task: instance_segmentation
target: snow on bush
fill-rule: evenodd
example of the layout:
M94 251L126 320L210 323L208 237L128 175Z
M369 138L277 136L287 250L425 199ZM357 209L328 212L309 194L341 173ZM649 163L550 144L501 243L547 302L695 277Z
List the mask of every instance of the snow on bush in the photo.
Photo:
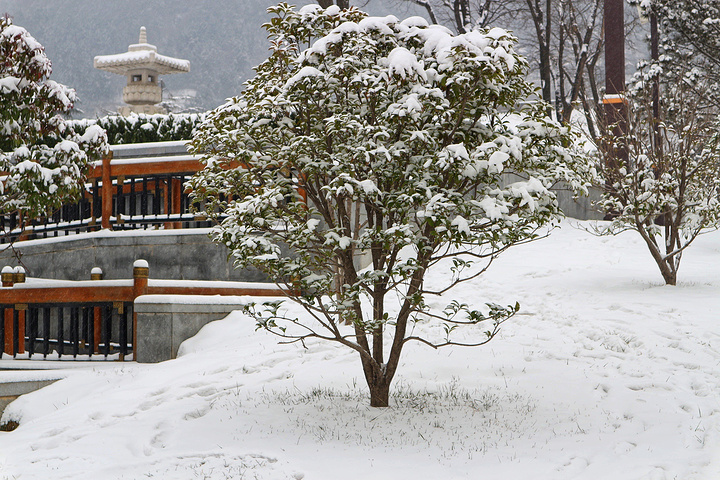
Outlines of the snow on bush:
M30 218L48 213L81 193L87 162L98 158L108 149L104 130L97 126L75 130L62 116L71 110L76 99L75 91L48 78L51 72L51 64L42 47L24 28L13 24L11 19L6 16L0 19L0 130L0 170L3 174L0 190L0 213L21 212Z

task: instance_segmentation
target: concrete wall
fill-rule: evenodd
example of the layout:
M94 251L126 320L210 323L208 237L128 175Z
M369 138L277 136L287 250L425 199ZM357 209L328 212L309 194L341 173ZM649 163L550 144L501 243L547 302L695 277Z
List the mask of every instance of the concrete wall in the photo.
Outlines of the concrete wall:
M594 208L593 203L598 202L601 198L600 190L596 188L591 188L587 197L573 198L573 193L569 190L560 188L554 190L557 196L559 205L563 213L568 217L580 220L602 220L605 215Z
M89 280L92 267L102 267L105 279L124 279L132 277L132 263L141 257L149 262L151 278L162 279L196 280L267 281L267 276L254 269L236 270L228 259L228 248L215 244L208 238L206 229L193 230L185 230L114 232L103 231L69 236L51 240L35 240L16 243L14 248L20 255L29 276L54 279L77 280ZM0 266L8 265L15 266L18 262L12 250L6 249L0 252Z
M18 396L29 393L54 383L59 379L39 380L30 380L16 381L0 381L0 417L9 403L10 403L19 397Z
M237 297L197 296L174 296L146 295L137 298L134 305L134 310L137 315L137 344L135 348L135 360L141 363L155 363L176 358L179 346L185 340L195 335L203 326L212 321L224 318L231 312L240 308L241 300Z

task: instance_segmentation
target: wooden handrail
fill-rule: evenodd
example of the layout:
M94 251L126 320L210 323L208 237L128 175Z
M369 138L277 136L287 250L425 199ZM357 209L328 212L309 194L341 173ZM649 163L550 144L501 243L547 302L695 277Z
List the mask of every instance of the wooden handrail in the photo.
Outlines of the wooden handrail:
M120 301L129 302L134 301L133 286L129 285L124 287L110 286L96 286L30 287L18 285L12 287L0 288L0 304L6 305L25 304L80 303L94 303Z
M187 173L195 173L201 170L203 166L199 160L162 161L162 156L155 161L131 162L119 161L111 162L109 167L110 177L152 175ZM101 180L106 169L104 162L90 167L88 174L88 179L97 178Z

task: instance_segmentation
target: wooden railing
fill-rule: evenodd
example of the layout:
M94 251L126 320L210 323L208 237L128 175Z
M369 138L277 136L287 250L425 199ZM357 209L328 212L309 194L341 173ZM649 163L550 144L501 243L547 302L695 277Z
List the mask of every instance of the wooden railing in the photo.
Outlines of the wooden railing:
M197 215L191 211L190 191L185 187L185 183L204 166L197 157L187 153L183 142L167 142L172 147L186 153L164 155L160 154L130 157L135 148L149 150L153 149L144 145L163 145L163 141L157 144L145 144L114 146L122 155L114 160L112 152L104 158L90 166L83 194L78 202L64 205L50 215L40 218L26 218L20 212L0 216L0 244L9 242L52 237L105 229L120 230L158 228L171 229L208 227L212 224L203 214ZM306 201L300 178L296 178L300 195ZM227 165L231 168L240 166L240 162L231 162Z
M57 359L82 359L132 360L136 343L136 316L132 309L136 298L142 295L223 295L283 296L284 292L273 284L245 284L237 282L212 282L149 280L149 270L145 261L135 261L132 280L101 280L96 272L92 281L66 281L35 279L25 280L24 272L8 267L3 268L0 292L0 350L0 358Z
M83 195L77 203L64 205L50 216L39 218L25 218L19 213L0 216L0 231L6 232L0 243L12 241L42 238L98 230L102 228L120 230L158 227L173 228L203 227L211 225L205 218L191 213L189 194L183 184L202 167L201 162L190 154L166 156L112 159L112 152L101 161L90 166Z

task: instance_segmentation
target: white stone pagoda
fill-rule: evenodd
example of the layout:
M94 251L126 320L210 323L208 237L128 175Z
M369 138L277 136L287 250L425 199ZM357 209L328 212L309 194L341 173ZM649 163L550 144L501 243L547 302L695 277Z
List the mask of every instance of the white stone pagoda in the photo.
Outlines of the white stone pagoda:
M123 101L129 105L120 107L118 110L121 115L127 116L131 113L144 113L149 114L166 113L165 109L158 105L162 100L162 89L158 77L162 74L186 73L190 71L190 64L188 60L174 58L158 54L156 46L147 43L146 29L143 25L140 30L139 42L129 46L128 52L119 54L95 56L94 61L94 67L106 71L126 76L127 84L123 89Z

